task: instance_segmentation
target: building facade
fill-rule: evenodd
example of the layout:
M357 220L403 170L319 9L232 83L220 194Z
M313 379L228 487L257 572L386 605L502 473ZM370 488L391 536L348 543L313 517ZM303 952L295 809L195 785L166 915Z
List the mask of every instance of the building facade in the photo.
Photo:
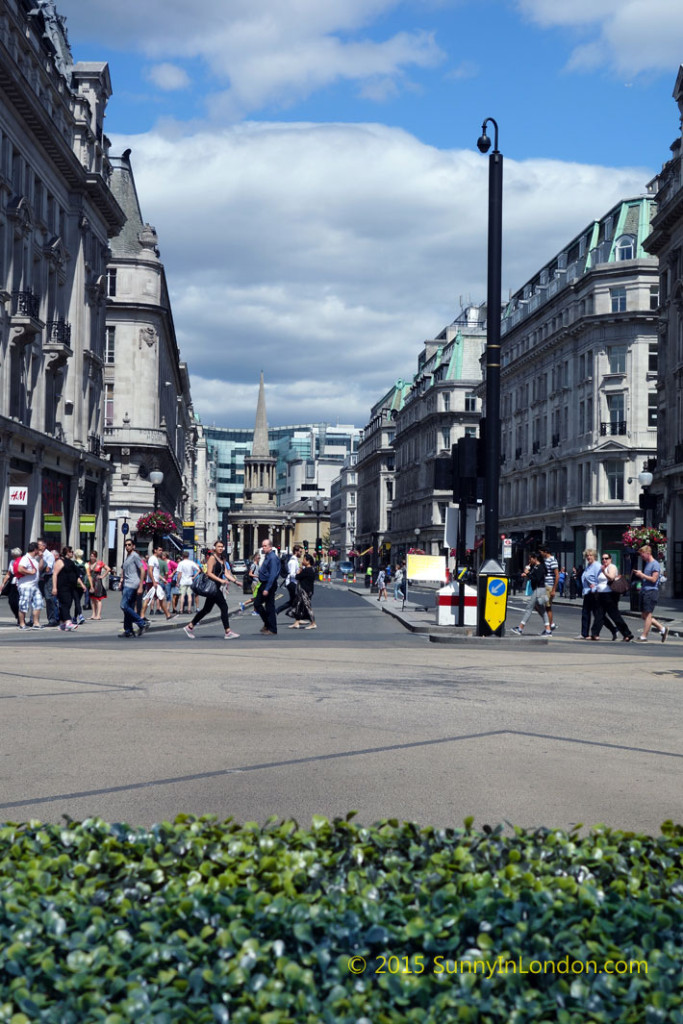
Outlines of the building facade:
M176 518L179 531L168 540L171 548L180 543L181 523L194 521L194 515L199 427L193 414L188 367L180 360L164 266L160 258L157 234L153 226L143 222L128 150L121 158L112 159L111 189L127 217L124 227L111 243L111 255L107 270L107 316L104 361L104 446L113 466L110 499L112 522L122 525L114 514L123 511L130 513L130 527L134 532L136 519L158 507ZM123 535L118 527L112 535L112 557L117 565L121 563Z
M657 313L659 283L657 262L643 247L655 208L651 195L621 201L601 219L590 224L512 297L502 319L500 529L513 539L512 569L519 567L536 541L545 539L567 567L581 564L585 546L611 551L616 563L623 567L622 533L632 524L641 522L639 472L655 457L658 413L657 370L659 354Z
M652 222L652 232L645 242L646 251L659 258L660 288L658 373L657 380L657 463L652 490L657 502L654 510L654 525L662 524L667 537L668 575L674 597L683 597L683 167L682 156L683 136L679 135L670 148L672 155L650 187L655 194L656 214ZM673 93L683 122L683 64L679 70Z
M418 359L417 371L394 420L395 477L390 534L392 560L402 560L411 548L417 548L430 555L443 554L446 510L453 502L453 489L450 475L452 446L463 436L477 437L481 411L481 398L476 394L482 378L481 359L486 341L486 306L467 306L435 339L426 341Z
M346 457L339 474L332 482L330 489L330 546L339 552L339 561L346 560L350 551L355 550L357 531L357 506L358 484L357 466L358 454L354 453Z
M111 86L107 63L73 62L64 25L51 0L40 4L18 0L2 0L0 7L0 364L0 528L6 553L43 533L54 548L67 543L87 550L104 548L110 464L103 456L103 390L105 355L106 275L109 241L121 228L125 216L110 188L111 168L103 123Z

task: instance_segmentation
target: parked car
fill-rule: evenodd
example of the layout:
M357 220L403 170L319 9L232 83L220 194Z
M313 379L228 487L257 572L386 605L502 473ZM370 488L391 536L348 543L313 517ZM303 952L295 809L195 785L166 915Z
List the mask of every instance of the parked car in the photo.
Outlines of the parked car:
M247 571L248 567L247 563L243 560L237 560L230 563L232 571L234 575L243 574Z
M354 566L352 562L347 561L339 562L338 569L341 574L352 574L354 571Z

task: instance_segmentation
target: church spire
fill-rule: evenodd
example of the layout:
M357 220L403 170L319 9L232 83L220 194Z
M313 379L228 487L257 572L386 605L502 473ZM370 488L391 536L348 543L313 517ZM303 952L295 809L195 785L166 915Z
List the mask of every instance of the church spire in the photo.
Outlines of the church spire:
M252 458L266 458L270 457L270 451L266 411L264 381L263 371L261 371L260 378L259 392L253 438Z

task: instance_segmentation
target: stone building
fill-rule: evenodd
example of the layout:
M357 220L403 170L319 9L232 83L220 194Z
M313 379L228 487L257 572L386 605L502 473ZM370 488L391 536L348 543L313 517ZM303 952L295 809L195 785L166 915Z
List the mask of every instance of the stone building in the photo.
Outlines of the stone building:
M512 296L505 310L501 330L501 429L500 530L513 538L513 568L518 568L531 547L543 537L567 566L580 564L585 546L611 551L616 562L623 567L622 534L631 523L641 522L639 473L657 451L658 265L643 248L655 207L650 195L619 202L599 220L589 224Z
M357 469L358 453L353 453L346 458L338 475L332 482L330 490L330 546L339 551L338 561L346 560L349 552L355 549L357 530L357 510L358 478Z
M164 265L161 261L156 230L143 220L128 151L120 158L112 158L111 189L127 217L124 227L111 243L111 254L107 270L107 316L104 358L104 445L113 465L110 501L113 520L122 525L114 513L125 511L130 513L129 527L134 531L137 518L157 507L177 518L179 530L167 540L170 548L181 546L180 523L195 521L196 459L200 428L193 413L188 367L179 356ZM112 538L115 564L121 563L123 536L119 527Z
M679 134L670 148L672 155L650 187L655 194L656 213L652 223L652 232L644 244L645 249L659 260L660 281L659 338L657 368L657 464L652 489L656 501L653 524L665 526L667 539L668 573L673 597L683 597L683 172L682 155L683 135ZM673 96L678 106L683 124L683 65L681 65L674 87Z
M53 0L4 0L0 5L0 366L0 526L4 549L25 545L42 532L55 548L67 542L78 548L104 548L110 465L103 456L103 383L108 245L124 223L124 214L110 188L111 168L103 123L111 86L107 63L73 61L63 20L57 15Z
M449 473L452 447L461 436L477 437L482 403L477 394L482 375L480 362L486 339L486 306L469 305L434 339L426 341L418 359L417 371L394 417L395 475L390 534L392 561L404 558L410 547L416 547L431 555L443 554L446 508L453 503L453 489ZM447 472L440 476L445 461Z

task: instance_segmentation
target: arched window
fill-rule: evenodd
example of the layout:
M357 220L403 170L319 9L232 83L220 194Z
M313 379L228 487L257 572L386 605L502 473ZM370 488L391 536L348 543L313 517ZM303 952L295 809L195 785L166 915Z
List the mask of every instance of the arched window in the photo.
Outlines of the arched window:
M615 247L616 257L617 261L630 260L635 258L635 240L634 236L628 235L622 235L617 239Z

